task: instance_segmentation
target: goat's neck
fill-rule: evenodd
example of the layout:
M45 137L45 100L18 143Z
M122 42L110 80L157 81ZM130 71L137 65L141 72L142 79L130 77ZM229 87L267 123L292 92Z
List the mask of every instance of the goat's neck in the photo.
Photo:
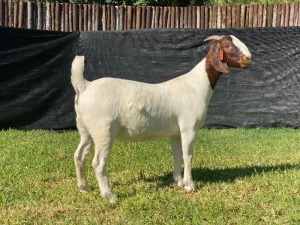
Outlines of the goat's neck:
M208 56L204 59L205 61L205 67L209 81L210 81L211 89L212 87L213 91L216 85L218 80L222 74L222 72L217 71L213 66L209 57Z

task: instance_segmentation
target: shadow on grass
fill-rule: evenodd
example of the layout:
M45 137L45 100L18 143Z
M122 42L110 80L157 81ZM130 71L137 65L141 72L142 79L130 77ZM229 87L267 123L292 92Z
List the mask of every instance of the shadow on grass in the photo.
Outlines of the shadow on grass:
M284 164L276 165L254 166L238 167L230 168L219 168L213 169L202 167L193 169L192 174L194 181L198 181L205 184L212 183L222 183L224 182L229 183L241 178L245 178L253 176L258 176L267 173L278 172L282 172L295 169L300 169L300 165ZM161 176L146 178L146 182L157 182L158 187L162 187L169 186L172 182L172 172Z

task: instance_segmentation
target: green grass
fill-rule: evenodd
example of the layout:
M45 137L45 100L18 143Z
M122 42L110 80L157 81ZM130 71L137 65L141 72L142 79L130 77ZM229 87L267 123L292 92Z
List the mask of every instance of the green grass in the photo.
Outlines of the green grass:
M77 132L22 131L10 130L0 132L0 224L300 224L300 131L292 129L201 129L195 144L195 156L193 162L193 176L197 190L188 194L172 185L173 160L168 139L139 143L119 142L115 143L108 167L110 181L119 201L113 205L101 198L91 164L92 154L88 161L87 169L91 192L86 195L81 194L76 187L76 180L73 162L73 154L79 140Z

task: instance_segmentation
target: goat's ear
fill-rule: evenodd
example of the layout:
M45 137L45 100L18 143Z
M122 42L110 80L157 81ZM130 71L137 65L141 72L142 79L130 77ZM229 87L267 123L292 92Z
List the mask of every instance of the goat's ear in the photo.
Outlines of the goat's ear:
M226 62L226 58L224 58L224 53L221 48L220 45L220 43L216 41L216 42L213 43L211 47L211 62L214 68L218 71L224 73L229 73L229 68Z

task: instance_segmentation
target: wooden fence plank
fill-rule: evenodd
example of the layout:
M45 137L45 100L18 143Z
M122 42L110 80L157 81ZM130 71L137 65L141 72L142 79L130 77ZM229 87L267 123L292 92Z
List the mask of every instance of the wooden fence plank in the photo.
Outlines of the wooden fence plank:
M72 14L72 29L73 31L77 31L79 29L78 26L78 5L76 4L71 4Z
M300 26L300 2L297 2L295 6L295 26Z
M196 28L201 28L201 8L202 7L198 6L196 8L196 18L197 16Z
M17 0L14 0L13 3L13 25L11 26L16 27L17 27L18 23L17 18L18 20L18 4ZM1 10L0 13L2 13Z
M217 8L217 27L218 29L222 28L222 8L223 7L219 6Z
M41 2L37 2L37 28L38 30L42 30L42 4Z
M257 27L258 25L258 5L253 5L253 27Z
M116 24L116 15L115 17L116 13L116 9L115 6L111 6L110 9L111 19L110 23L111 21L111 30L115 30Z
M55 4L56 3L52 2L50 4L50 13L51 19L50 17L51 21L51 24L50 29L53 30L55 29Z
M73 29L73 23L72 8L72 4L69 4L68 11L68 23L69 31L71 32L75 31Z
M182 28L188 28L188 9L189 8L185 7L183 9L183 23L184 27Z
M227 28L231 28L232 26L232 8L231 10L232 7L231 6L227 6L227 19L226 26Z
M290 13L289 22L289 26L294 26L294 14L295 10L294 12L295 7L295 3L293 2L291 2L290 5L290 11L289 15Z
M281 24L280 23L282 11L282 5L281 4L277 4L277 8L276 21L276 27L279 27Z
M55 31L58 31L60 27L59 25L60 23L60 13L59 15L60 9L60 5L57 1L55 4ZM73 29L76 30L78 29Z
M184 8L182 7L179 8L180 12L179 23L179 28L184 28Z
M239 28L241 27L241 5L237 5L239 6L236 6L236 27Z
M100 9L99 5L95 5L95 22L94 27L95 31L97 31L101 29L100 26Z
M150 28L153 29L155 28L155 20L156 12L155 7L151 7L152 16L151 20L151 24Z
M245 8L245 27L249 27L249 14L250 8L251 7L247 6Z
M204 6L200 6L200 28L203 29L205 28L205 7Z
M171 23L172 17L171 19L172 16L171 11L171 7L168 7L167 10L167 28L173 28L171 27Z
M96 23L96 9L95 4L92 4L91 7L91 29L92 31L96 31L96 25L95 27Z
M263 4L259 4L258 6L257 21L257 26L260 27L262 26L263 22Z
M145 14L147 14L143 17L145 17L145 28L148 29L150 28L150 24L151 12L151 8L148 6L146 6L145 10Z
M254 7L255 6L251 5L249 7L249 23L248 27L253 27L253 23L254 13Z
M269 4L267 7L267 27L271 27L272 25L273 10L273 4Z
M7 5L7 26L11 26L13 25L12 18L12 0L8 0L6 1Z
M192 13L191 14L191 19L192 23L191 26L193 29L196 28L196 24L197 20L196 15L196 8L197 7L193 6L191 8Z
M4 17L3 15L4 20L3 24L5 25L3 26L8 26L8 5L6 0L4 0L3 9L3 13Z
M221 9L222 13L221 11L222 17L222 23L221 27L224 28L228 27L227 26L227 7L226 6L222 6Z
M234 27L236 27L236 7L234 6L230 7L232 8L231 11L232 22L231 26Z
M175 28L176 27L175 23L176 17L176 8L175 7L171 7L171 28Z
M217 6L213 6L211 7L210 8L211 11L210 16L211 14L210 21L210 28L211 28L215 29L217 26L216 22L217 14Z
M107 27L107 22L106 24L107 18L107 11L106 6L102 6L101 8L102 12L102 27L105 32L108 28ZM84 17L86 17L85 15Z
M69 9L69 5L68 3L64 3L64 29L67 33L69 30L69 21L68 23L69 19L68 14Z
M187 7L188 11L187 9L187 14L188 28L192 28L192 7Z
M141 29L141 7L137 7L136 10L136 29Z
M204 7L204 28L207 29L209 28L209 17L210 19L209 14L209 8L208 7Z
M163 7L159 6L156 6L155 9L154 27L154 29L158 29L162 27L162 24L160 24L160 21L164 20L163 19ZM167 18L168 22L170 25L171 27L171 18ZM171 14L171 8L168 10L170 10L170 14ZM170 17L172 15L167 15Z
M0 0L0 26L4 26L3 19L4 21L4 16L3 18L4 13L4 9L3 4L4 6L4 0Z
M64 24L65 19L64 8L65 6L62 2L60 9L61 7L60 14L60 19L61 17L60 26L60 31L65 31L65 22Z
M32 15L31 6L31 2L30 1L26 3L27 7L27 18L26 23L27 23L26 27L27 29L31 29L31 13Z
M131 6L127 6L127 29L132 29L132 7Z
M281 12L280 26L284 26L285 24L285 13L286 9L285 5L281 4L281 10L282 14Z
M179 18L180 14L180 10L179 7L175 7L175 28L179 28L180 26L180 20L179 22L180 16Z
M262 27L266 27L267 25L267 4L263 4L263 16L262 23Z
M120 6L119 9L119 30L123 30L124 28L124 7Z
M276 26L277 19L276 21L277 17L277 4L274 4L273 7L272 24L271 26L273 27L277 27Z
M146 7L144 6L140 7L142 8L141 11L141 29L145 29L146 25Z
M285 6L285 24L283 25L288 26L289 26L289 22L290 12L290 8L288 3L286 3Z
M241 28L245 27L246 13L246 7L247 6L243 5L241 7L241 23L240 27L243 27Z

